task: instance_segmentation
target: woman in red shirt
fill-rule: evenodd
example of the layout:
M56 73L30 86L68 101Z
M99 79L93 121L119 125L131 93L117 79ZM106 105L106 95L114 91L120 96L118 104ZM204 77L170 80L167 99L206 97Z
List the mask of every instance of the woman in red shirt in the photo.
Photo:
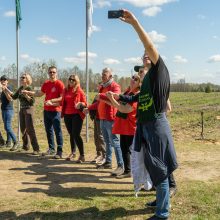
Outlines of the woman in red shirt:
M116 177L117 178L124 178L129 177L131 176L130 157L130 146L132 145L133 139L136 129L136 116L137 102L131 103L127 103L119 102L115 100L113 94L109 92L107 96L111 102L112 105L118 109L112 131L113 134L120 134L120 146L122 151L122 155L124 163L124 173ZM130 85L124 94L127 95L133 95L139 92L140 88L140 75L136 74L132 76L130 81Z
M64 121L69 134L70 135L71 153L66 159L68 160L72 160L75 156L76 150L76 144L78 148L80 155L77 161L75 162L80 163L85 162L84 151L84 146L82 138L80 134L82 129L83 121L85 117L85 115L82 111L83 106L86 106L86 97L83 91L80 86L80 81L78 76L74 74L69 76L67 87L65 88L62 100L62 114L64 117Z

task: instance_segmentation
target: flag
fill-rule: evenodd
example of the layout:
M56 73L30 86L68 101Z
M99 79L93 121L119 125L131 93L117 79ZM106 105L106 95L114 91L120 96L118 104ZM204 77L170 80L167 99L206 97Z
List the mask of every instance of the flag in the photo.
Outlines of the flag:
M20 4L20 0L16 0L16 17L17 27L20 27L20 21L22 20L21 15L21 9Z
M88 30L88 36L91 36L91 34L93 30L92 20L93 8L92 0L87 0L87 18L88 24L87 29L88 27L87 32Z

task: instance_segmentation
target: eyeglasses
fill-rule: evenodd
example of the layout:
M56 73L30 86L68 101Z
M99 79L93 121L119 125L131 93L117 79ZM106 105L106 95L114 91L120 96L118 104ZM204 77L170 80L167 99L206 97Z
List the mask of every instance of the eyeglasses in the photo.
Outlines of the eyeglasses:
M21 79L25 79L27 77L23 76L21 77L19 78Z
M56 73L56 71L50 71L49 73L51 74L52 73Z
M72 82L76 82L76 79L69 78L69 81Z
M134 76L132 76L132 80L136 81L135 82L139 81L139 78L138 78Z

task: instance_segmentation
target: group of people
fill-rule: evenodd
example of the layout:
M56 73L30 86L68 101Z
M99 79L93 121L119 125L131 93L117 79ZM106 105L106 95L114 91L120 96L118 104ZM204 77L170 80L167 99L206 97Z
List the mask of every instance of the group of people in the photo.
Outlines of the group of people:
M131 149L136 152L143 154L145 167L149 174L153 186L156 191L156 200L147 204L148 206L156 208L155 215L148 219L168 219L169 215L171 187L176 188L175 181L172 174L174 170L178 167L175 150L171 134L171 130L166 115L167 109L170 109L169 95L170 89L170 82L169 73L163 60L149 36L145 31L135 16L127 10L123 10L123 16L119 19L129 24L134 28L143 44L145 50L142 66L135 66L136 73L130 78L130 84L126 90L122 94L120 87L114 80L112 76L112 70L109 68L104 68L102 72L102 81L98 86L99 91L91 105L86 102L86 98L84 93L80 86L80 81L77 75L74 74L69 77L66 87L57 77L57 69L54 65L48 69L49 80L46 80L43 84L40 91L33 91L31 87L31 76L27 73L21 74L21 87L13 93L11 88L8 84L8 80L6 76L1 77L2 92L1 96L2 106L1 104L3 122L7 135L5 146L10 147L11 152L18 149L18 143L15 135L11 127L11 121L13 114L13 106L11 101L18 98L20 102L20 117L23 146L23 150L29 150L29 138L33 149L33 154L38 155L40 151L34 127L33 118L33 106L36 98L45 95L44 110L44 122L48 143L48 149L42 156L53 155L56 160L62 158L63 137L61 127L61 117L63 117L70 139L71 152L66 159L73 160L76 156L76 145L79 151L79 156L76 162L81 163L85 162L85 157L84 144L81 135L81 131L85 114L89 113L91 118L94 122L94 140L96 148L96 156L93 162L97 163L97 169L112 169L112 149L114 149L117 164L117 168L110 173L117 178L124 178L131 177ZM54 131L56 136L57 150L55 150Z

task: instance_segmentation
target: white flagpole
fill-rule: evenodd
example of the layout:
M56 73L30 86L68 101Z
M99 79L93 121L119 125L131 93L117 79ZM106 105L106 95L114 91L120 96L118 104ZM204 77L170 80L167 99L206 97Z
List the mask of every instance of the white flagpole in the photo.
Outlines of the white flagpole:
M19 75L19 26L17 20L17 9L16 11L16 58L17 74L17 88L21 87L20 86ZM17 134L18 138L18 142L20 142L20 120L19 115L20 107L20 103L18 99L17 101L17 113L18 129ZM15 1L15 6L16 4L16 0Z
M88 104L89 102L89 82L88 65L88 27L89 29L88 25L89 21L88 20L89 17L88 13L89 9L88 0L86 0L86 100ZM88 131L89 125L89 118L87 113L86 118L86 142L90 141L89 140L89 129Z

